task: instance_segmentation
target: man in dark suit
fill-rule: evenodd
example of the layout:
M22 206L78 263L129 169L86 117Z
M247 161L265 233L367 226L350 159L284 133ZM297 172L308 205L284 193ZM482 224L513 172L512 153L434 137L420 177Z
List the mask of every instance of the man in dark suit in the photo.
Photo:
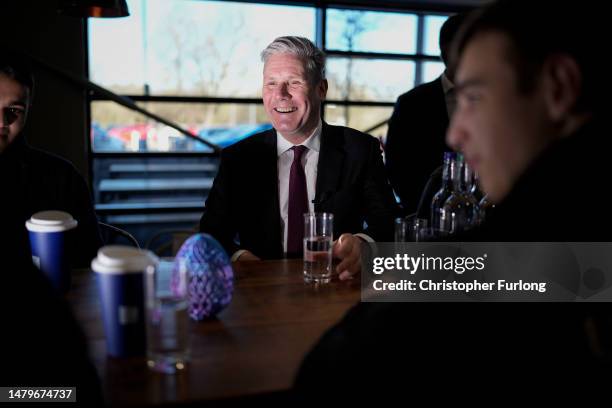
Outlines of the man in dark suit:
M607 39L598 32L606 23L607 15L599 3L587 0L578 8L568 2L554 3L555 19L550 19L550 5L517 0L502 0L485 8L468 21L456 45L459 62L456 78L458 104L448 132L448 140L480 172L482 188L498 206L482 228L457 239L479 241L609 241L612 222L603 205L602 184L610 173L609 160L612 143L606 121L609 108L610 83L602 81L608 70L599 58ZM500 397L494 393L510 379L516 389L503 398L529 394L531 398L563 401L569 397L567 390L580 390L584 380L589 381L589 393L580 393L580 398L591 398L608 391L592 380L610 381L609 359L612 346L601 333L610 332L610 303L580 304L535 303L441 304L361 304L352 310L341 323L327 333L305 361L297 382L299 391L307 395L330 392L343 397L337 390L360 389L378 390L375 386L404 384L427 395L441 385L435 376L444 373L444 395L456 403L463 398L472 403ZM554 383L558 393L550 392L544 383ZM478 378L464 375L468 367ZM475 392L464 392L474 386ZM363 352L377 349L379 353Z
M224 150L222 154L220 167L207 201L199 229L216 237L234 260L267 259L301 255L304 227L303 214L310 212L326 212L334 214L334 237L339 237L333 247L333 254L342 260L337 268L341 279L349 278L360 270L361 241L390 241L393 237L393 221L395 206L391 189L386 179L379 144L375 138L352 129L328 125L320 117L321 103L327 92L324 54L307 39L299 37L279 37L261 53L264 64L263 103L274 129L253 136Z
M445 143L445 137L449 122L449 118L455 105L453 82L454 71L448 63L449 48L452 40L465 18L466 14L457 14L446 20L440 31L439 40L442 60L447 67L444 73L434 81L418 86L399 97L389 122L385 147L386 165L388 176L406 214L415 213L422 192L433 171L443 163L443 153L449 149Z

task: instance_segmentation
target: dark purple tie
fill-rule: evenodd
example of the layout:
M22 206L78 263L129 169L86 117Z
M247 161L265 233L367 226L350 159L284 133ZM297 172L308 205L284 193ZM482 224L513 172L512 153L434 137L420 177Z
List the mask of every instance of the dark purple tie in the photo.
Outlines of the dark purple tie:
M288 217L287 226L288 230L287 239L287 255L300 255L303 251L304 223L303 213L309 213L306 177L301 162L302 155L308 150L306 146L293 146L294 158L291 166L289 178Z

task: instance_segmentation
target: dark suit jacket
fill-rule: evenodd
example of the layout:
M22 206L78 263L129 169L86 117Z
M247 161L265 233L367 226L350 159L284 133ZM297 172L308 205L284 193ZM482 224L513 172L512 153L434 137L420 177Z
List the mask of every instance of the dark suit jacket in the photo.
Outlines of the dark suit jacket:
M283 253L278 188L276 131L272 129L248 138L223 150L219 170L207 200L204 213L200 223L200 230L211 234L219 241L230 255L239 249L247 249L263 259L283 258ZM390 185L386 179L378 139L349 128L329 125L324 122L322 131L316 183L315 212L329 212L334 214L334 238L343 233L364 232L378 241L389 241L393 239L393 221L395 205ZM368 225L364 231L364 221Z
M385 150L387 173L393 188L398 196L406 214L415 213L422 192L431 174L443 161L443 153L449 150L445 142L445 137L449 122L441 78L419 86L400 96L397 101L392 115L389 122Z

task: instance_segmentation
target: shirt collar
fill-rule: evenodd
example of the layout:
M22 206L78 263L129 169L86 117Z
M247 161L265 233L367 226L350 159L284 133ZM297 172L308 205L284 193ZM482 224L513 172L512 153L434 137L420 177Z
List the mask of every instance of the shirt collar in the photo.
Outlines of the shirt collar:
M444 72L441 76L441 81L444 93L446 94L453 89L454 89L454 85L446 75Z
M322 130L322 122L319 118L319 123L313 132L305 141L299 144L306 147L310 150L315 150L313 151L319 152L320 148L320 142ZM293 147L294 145L284 138L281 133L277 131L277 155L280 156L285 152Z

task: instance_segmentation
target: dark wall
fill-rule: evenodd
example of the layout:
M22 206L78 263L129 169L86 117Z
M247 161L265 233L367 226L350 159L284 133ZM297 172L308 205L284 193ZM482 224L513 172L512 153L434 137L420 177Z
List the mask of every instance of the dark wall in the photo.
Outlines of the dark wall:
M57 2L53 0L2 0L0 4L0 15L2 19L0 26L0 43L8 44L14 49L23 51L35 57L77 76L84 77L86 72L84 38L84 20L77 18L60 15L56 10ZM85 91L61 78L33 65L36 84L33 106L24 133L29 143L38 148L52 152L71 161L83 176L89 181L86 109L86 95Z

